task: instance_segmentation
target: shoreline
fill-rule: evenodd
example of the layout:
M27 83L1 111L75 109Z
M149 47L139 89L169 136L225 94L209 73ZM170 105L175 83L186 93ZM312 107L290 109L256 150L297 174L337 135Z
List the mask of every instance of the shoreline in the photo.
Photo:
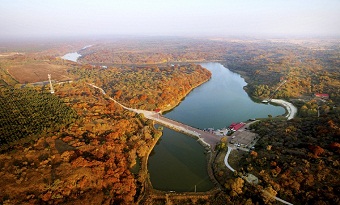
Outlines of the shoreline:
M138 204L150 198L168 198L166 197L176 198L181 196L185 196L191 198L199 198L203 196L212 195L216 194L221 190L220 185L218 181L215 177L213 173L212 165L213 161L213 157L217 153L213 152L208 152L204 155L206 155L207 169L207 173L210 179L213 184L213 186L210 190L197 192L179 192L175 191L175 192L168 191L155 189L152 184L150 174L148 168L148 161L151 153L163 135L163 131L162 134L159 138L155 139L151 145L147 155L141 159L141 167L138 176L143 179L140 195L138 197L137 202ZM154 121L153 120L153 124L154 130L156 124L160 124ZM186 136L191 137L195 137L189 135ZM201 144L205 149L207 148Z
M291 103L281 99L273 99L270 101L281 106L285 108L286 112L288 112L285 117L287 117L287 120L291 120L292 119L296 116L297 112L297 108Z
M203 192L193 193L195 192L179 192L171 193L167 191L158 190L153 188L153 186L151 182L150 175L148 169L148 160L152 151L157 144L157 143L161 138L163 135L163 131L162 134L157 140L156 138L150 147L150 148L147 155L141 159L141 167L140 171L138 175L144 179L143 185L140 196L139 196L137 201L138 203L145 199L146 195L156 195L164 197L167 195L173 196L185 194L185 195L192 194L194 195L192 196L197 196L210 194L215 192L217 188L215 183L213 188L210 190ZM162 112L166 112L170 111L178 106L183 100L186 96L196 88L202 85L207 82L211 79L211 75L209 78L194 86L184 94L186 95L182 96L178 102L166 109L162 110ZM207 165L207 171L209 176L211 177L210 174L212 170L210 170L211 166L208 165L213 162L212 161L212 155L211 153L206 155ZM155 130L155 124L160 124L153 120L153 126ZM211 179L209 179L213 182L215 181ZM202 145L204 148L206 147ZM191 137L193 136L188 136Z
M293 119L296 115L298 110L297 109L293 104L287 101L280 99L272 99L271 101L272 103L277 104L282 107L286 110L287 114L285 112L285 118L286 116L288 121L289 120ZM253 99L257 99L260 100L260 98L257 98L253 96L251 96L247 89L249 84L248 82L249 78L249 77L245 72L237 70L238 69L232 69L228 68L226 63L221 63L224 67L235 73L239 74L244 80L246 82L246 86L245 84L244 89L250 98L254 101Z
M170 105L169 107L162 109L161 113L162 112L163 113L164 112L168 112L176 108L190 93L191 92L196 88L197 88L207 82L211 79L211 75L210 78L209 78L206 80L202 82L197 85L196 85L186 92L185 95L181 96L180 100L176 103L174 105ZM205 67L204 69L206 69Z

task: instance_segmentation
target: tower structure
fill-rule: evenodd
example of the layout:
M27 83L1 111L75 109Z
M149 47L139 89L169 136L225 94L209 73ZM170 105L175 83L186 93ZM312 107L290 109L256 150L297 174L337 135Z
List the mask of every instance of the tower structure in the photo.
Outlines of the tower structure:
M53 86L51 80L51 76L52 75L48 74L48 77L50 85L50 90L51 94L54 94L54 91Z

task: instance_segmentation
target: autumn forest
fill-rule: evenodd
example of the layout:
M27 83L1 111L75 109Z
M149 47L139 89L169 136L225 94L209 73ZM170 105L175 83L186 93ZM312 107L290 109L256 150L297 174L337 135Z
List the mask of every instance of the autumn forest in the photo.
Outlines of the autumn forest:
M51 43L4 44L0 52L0 204L171 204L199 204L280 204L260 191L265 190L294 204L340 204L340 176L340 45L337 39L311 39L303 40L273 39L253 39L151 38L128 38ZM208 81L211 77L210 71L200 65L201 62L218 62L244 78L247 83L244 89L255 102L270 98L284 99L297 106L298 114L291 120L269 116L254 123L250 129L260 137L254 151L233 153L230 164L240 172L233 173L224 166L223 159L227 151L226 146L216 146L207 162L212 170L211 179L217 182L211 191L198 193L165 193L152 188L147 167L148 157L162 135L162 127L156 127L154 122L143 115L128 111L112 100L117 101L127 107L152 111L169 111L178 105L192 90ZM259 177L260 182L257 186L246 183L240 176L241 172L252 173ZM75 51L82 54L77 63L60 58L65 54ZM51 74L55 93L51 95L47 74ZM106 95L90 85L91 83L105 90ZM220 143L228 143L222 137ZM280 90L274 90L281 84Z

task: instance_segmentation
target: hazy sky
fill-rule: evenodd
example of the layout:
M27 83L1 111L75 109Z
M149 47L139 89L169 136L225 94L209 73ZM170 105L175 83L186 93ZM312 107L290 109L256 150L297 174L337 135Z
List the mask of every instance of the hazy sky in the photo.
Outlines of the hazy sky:
M90 35L126 35L142 35L201 36L225 36L280 35L299 36L303 35L322 36L340 36L340 0L90 0L0 0L0 38L9 37L44 37Z

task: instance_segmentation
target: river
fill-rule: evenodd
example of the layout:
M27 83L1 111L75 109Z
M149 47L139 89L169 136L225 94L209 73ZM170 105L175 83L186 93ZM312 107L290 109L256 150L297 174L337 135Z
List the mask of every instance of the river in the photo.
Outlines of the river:
M281 115L285 113L284 108L268 104L257 103L252 100L242 88L247 84L240 75L232 72L218 63L202 63L201 65L212 72L212 78L207 82L195 89L175 108L164 115L167 117L200 129L207 128L221 128L229 126L233 122L245 121L251 118L256 118ZM187 191L193 191L195 186L197 191L207 191L213 187L207 173L207 165L203 147L199 145L196 140L180 133L175 132L165 128L159 143L155 147L151 156L149 157L148 168L152 185L156 189L168 191L176 191L180 192Z

